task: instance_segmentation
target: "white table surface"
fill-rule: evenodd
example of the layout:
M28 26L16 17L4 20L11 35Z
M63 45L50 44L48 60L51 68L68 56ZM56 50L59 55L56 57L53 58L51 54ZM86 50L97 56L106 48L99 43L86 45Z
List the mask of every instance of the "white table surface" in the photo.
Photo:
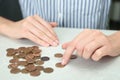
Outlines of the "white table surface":
M61 44L72 39L79 33L83 30L79 29L72 29L60 28L56 28L55 30L58 36L60 41L60 45L56 47L49 47L47 48L38 46L42 49L42 56L44 56L46 55L50 57L50 60L46 62L45 62L44 66L46 67L50 67L54 68L54 72L49 74L45 73L42 72L40 76L36 77L33 77L28 74L20 74L22 73L16 74L11 74L9 69L8 68L9 61L11 58L6 57L6 49L9 48L16 48L24 46L30 46L37 45L32 42L28 40L14 40L6 37L0 36L0 80L120 80L120 57L112 58L107 58L109 57L104 58L101 60L97 62L95 62L91 60L85 60L81 58L80 57L75 60L72 60L68 65L63 68L56 68L55 65L57 62L61 62L61 59L56 58L55 59L54 54L58 52L62 53L65 51L61 49ZM101 32L103 32L108 35L109 35L115 32L116 31L105 31L105 30Z

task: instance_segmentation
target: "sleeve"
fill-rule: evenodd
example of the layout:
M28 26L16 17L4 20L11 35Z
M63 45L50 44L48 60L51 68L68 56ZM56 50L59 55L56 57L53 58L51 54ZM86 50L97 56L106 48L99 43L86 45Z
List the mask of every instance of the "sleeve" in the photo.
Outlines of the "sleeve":
M15 21L21 20L22 19L22 15L21 11L18 0L0 0L0 16L1 16L8 19Z

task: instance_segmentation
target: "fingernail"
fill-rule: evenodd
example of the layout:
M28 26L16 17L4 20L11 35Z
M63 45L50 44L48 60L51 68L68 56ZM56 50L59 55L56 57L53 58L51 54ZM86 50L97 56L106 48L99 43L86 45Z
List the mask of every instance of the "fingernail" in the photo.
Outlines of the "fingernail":
M59 44L59 41L57 40L54 41Z
M55 42L53 42L53 46L57 46L57 43Z

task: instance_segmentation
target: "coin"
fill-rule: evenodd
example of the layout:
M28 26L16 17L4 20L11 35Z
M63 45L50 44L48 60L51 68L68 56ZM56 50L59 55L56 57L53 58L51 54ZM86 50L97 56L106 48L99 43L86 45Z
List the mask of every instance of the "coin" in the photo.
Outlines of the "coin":
M23 69L22 68L21 73L25 74L29 73L29 71L25 69Z
M34 59L26 59L27 61L27 63L34 63L35 62Z
M30 64L26 66L26 70L31 71L29 72L36 70L36 66L35 68L34 64Z
M28 54L24 57L27 59L33 59L34 57L34 55L30 53L31 54Z
M18 61L18 65L21 66L26 66L28 64L27 61Z
M76 59L77 57L77 55L73 55L75 54L71 55L70 59Z
M48 68L44 68L43 72L44 71L46 73L52 73L53 71L53 69L49 67Z
M36 69L40 71L45 69L44 68L43 66L42 66L36 66Z
M25 53L21 53L17 56L20 58L25 58L26 54Z
M64 65L62 65L60 61L58 64L57 62L55 66L59 68L62 68L66 66Z
M38 60L34 63L37 65L41 65L44 64L44 61Z
M19 67L18 66L18 64L12 63L13 64L9 64L8 67L10 69Z
M48 61L49 59L49 57L45 56L46 57L41 57L41 60L44 61Z
M63 54L59 53L56 53L54 56L58 58L64 57L63 56Z
M20 72L20 69L16 68L12 68L10 71L11 73L16 74Z
M18 61L18 59L12 59L8 61L11 63L17 63Z
M7 51L7 56L10 57L16 54L15 50L13 48L9 48L5 51Z
M38 76L42 73L40 71L36 70L29 73L31 74L29 75L34 76Z

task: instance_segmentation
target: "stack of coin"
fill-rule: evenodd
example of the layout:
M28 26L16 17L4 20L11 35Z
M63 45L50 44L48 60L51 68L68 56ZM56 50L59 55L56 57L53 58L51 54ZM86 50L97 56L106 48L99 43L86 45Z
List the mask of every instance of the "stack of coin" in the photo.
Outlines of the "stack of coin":
M10 57L14 57L9 61L10 63L8 66L9 69L11 69L10 72L14 74L20 73L20 72L24 74L28 74L28 73L32 76L39 76L41 74L41 70L42 71L46 73L52 73L53 71L53 69L49 67L48 68L44 68L44 66L41 66L45 63L44 62L49 60L49 56L48 58L47 56L41 57L41 50L42 52L41 48L40 50L38 46L34 46L30 47L19 47L18 49L10 48L6 50L7 52L7 56ZM23 68L20 68L21 67Z

